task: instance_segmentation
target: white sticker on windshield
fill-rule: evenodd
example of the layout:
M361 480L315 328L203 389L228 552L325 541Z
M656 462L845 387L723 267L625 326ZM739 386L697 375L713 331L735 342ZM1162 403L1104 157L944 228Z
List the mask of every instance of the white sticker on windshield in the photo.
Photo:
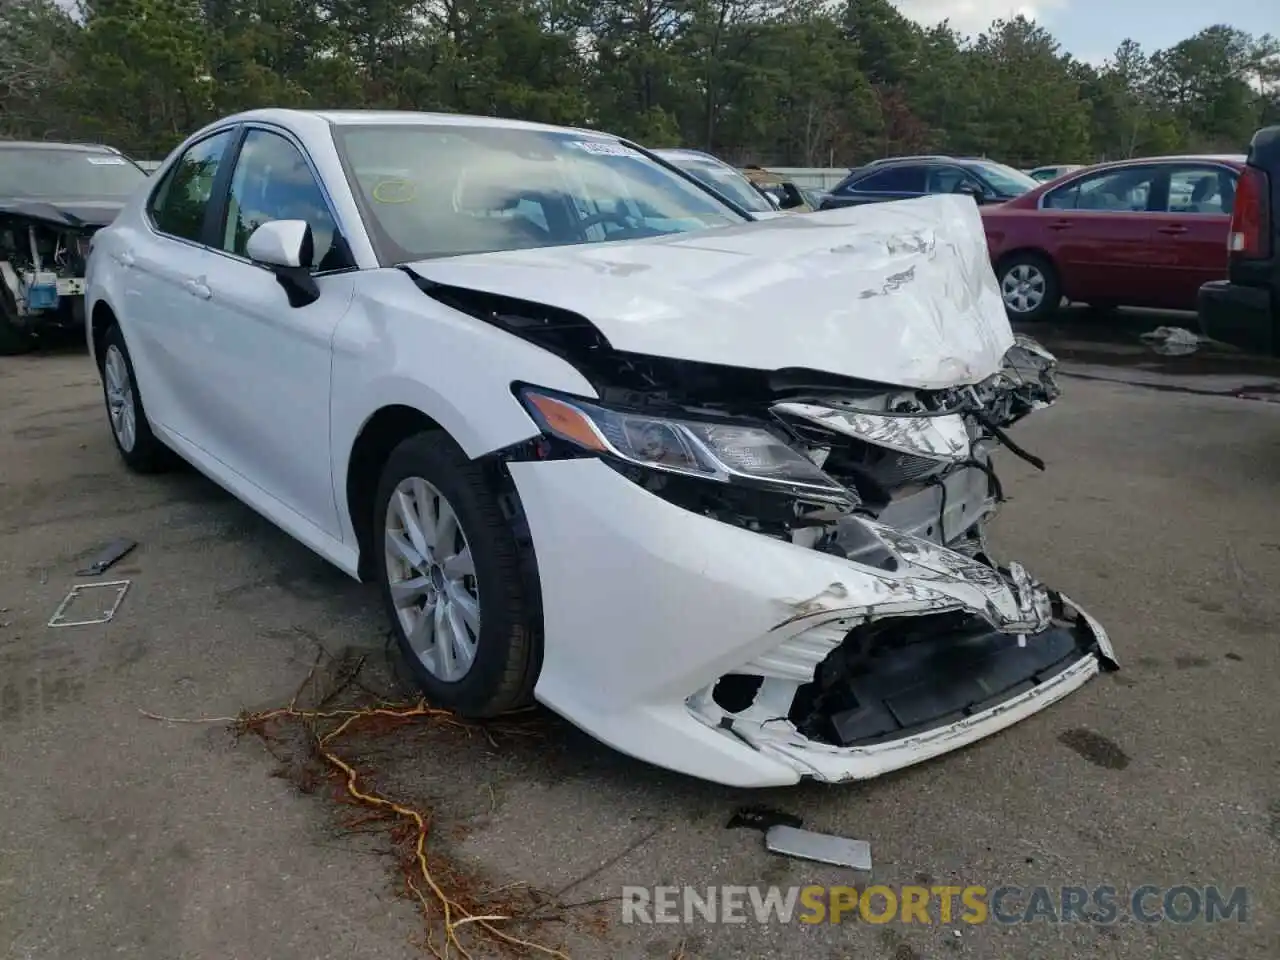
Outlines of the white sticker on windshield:
M109 157L100 157L92 156L87 158L89 163L93 165L125 165L126 161L122 158L113 156Z
M638 155L636 151L619 143L607 141L570 141L570 146L580 149L592 154L599 155L633 157Z

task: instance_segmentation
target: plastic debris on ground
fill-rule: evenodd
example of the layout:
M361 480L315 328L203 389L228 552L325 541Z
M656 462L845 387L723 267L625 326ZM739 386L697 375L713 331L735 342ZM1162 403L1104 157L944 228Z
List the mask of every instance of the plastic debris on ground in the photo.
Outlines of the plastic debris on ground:
M1161 326L1154 330L1142 333L1139 337L1156 352L1164 355L1175 356L1191 354L1201 347L1213 342L1186 328Z

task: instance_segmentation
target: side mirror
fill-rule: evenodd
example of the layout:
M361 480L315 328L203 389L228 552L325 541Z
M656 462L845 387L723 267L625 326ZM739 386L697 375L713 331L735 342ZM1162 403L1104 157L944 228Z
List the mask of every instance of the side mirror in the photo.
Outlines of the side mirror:
M310 226L305 220L278 220L265 223L257 227L246 242L246 254L251 260L270 269L286 292L290 305L295 308L308 305L319 298L319 289L311 272L314 255L314 243Z
M780 209L785 210L790 210L805 206L806 202L803 194L797 186L793 183L788 181L782 184L782 189L784 194L784 198L780 203Z
M982 189L976 184L966 181L962 181L954 188L953 193L969 196L973 198L975 202L981 205L985 202L985 195Z

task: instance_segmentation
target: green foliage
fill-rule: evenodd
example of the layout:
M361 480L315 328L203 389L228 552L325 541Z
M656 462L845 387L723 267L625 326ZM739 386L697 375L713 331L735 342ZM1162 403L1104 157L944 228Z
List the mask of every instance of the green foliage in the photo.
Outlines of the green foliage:
M890 0L90 0L68 14L66 0L0 0L0 135L109 141L139 156L160 158L188 133L223 114L259 106L361 107L468 112L604 128L655 146L682 145L706 149L740 163L846 165L897 152L983 154L1017 165L1075 162L1186 150L1242 150L1257 126L1280 121L1280 41L1217 25L1150 55L1129 40L1100 68L1071 59L1046 30L1022 16L995 22L977 38L962 37L946 23L925 29L903 17Z

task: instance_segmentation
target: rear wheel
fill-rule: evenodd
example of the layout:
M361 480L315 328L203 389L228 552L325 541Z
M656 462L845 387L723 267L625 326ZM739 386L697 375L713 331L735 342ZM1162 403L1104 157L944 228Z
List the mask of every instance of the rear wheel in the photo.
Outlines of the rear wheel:
M104 336L102 344L102 378L106 408L114 442L123 460L131 470L141 473L160 472L172 463L173 455L154 435L149 425L137 386L134 369L119 325L112 325Z
M383 598L398 644L419 686L432 703L475 717L491 716L529 703L541 659L530 598L526 596L515 538L482 471L445 433L426 432L403 441L388 457L375 500L373 549Z
M1000 263L997 277L1003 302L1011 320L1036 321L1046 319L1056 312L1061 300L1061 287L1053 266L1044 257L1031 253L1013 254Z

